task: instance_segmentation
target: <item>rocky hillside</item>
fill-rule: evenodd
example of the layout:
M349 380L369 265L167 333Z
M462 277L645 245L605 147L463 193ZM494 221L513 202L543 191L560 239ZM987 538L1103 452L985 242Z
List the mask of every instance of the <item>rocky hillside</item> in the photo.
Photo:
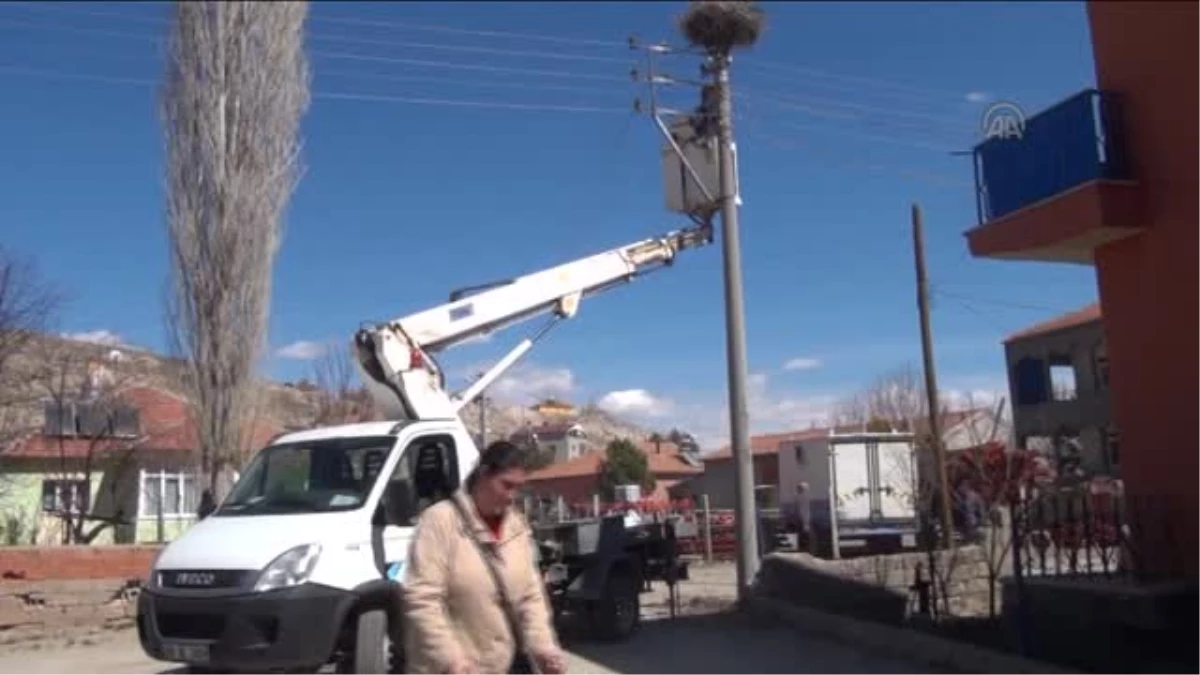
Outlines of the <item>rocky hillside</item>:
M89 362L100 363L123 385L135 384L152 386L181 394L182 364L176 360L136 348L107 346L49 336L39 336L15 359L6 366L5 382L0 384L5 397L0 406L8 409L7 419L12 423L14 408L21 408L22 428L40 425L41 402L52 395L51 388L67 394L79 392L89 370ZM259 392L267 400L264 415L288 428L301 428L312 425L318 410L318 393L312 386L264 381ZM582 408L578 420L600 447L617 437L644 438L649 432L618 419L592 406ZM546 420L542 415L522 406L500 402L488 402L488 439L505 438L527 424L538 425ZM470 405L462 413L463 422L473 434L479 433L479 405Z
M647 437L650 432L636 425L619 419L593 406L584 406L574 420L585 429L595 448L603 448L611 440L623 437L639 440ZM506 437L527 425L538 426L544 422L551 422L561 419L542 415L525 407L505 403L487 402L487 413L488 439L493 440ZM478 435L480 420L478 404L471 404L461 414L462 420L472 434Z

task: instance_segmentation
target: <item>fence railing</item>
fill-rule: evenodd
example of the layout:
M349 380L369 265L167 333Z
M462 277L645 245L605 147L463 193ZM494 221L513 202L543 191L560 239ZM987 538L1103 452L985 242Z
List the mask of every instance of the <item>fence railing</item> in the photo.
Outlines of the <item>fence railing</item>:
M1155 497L1126 495L1120 488L1097 488L1094 483L1079 486L1037 490L1024 496L1012 506L1013 572L1018 581L1033 577L1108 577L1144 581L1156 577L1159 566L1149 556L1152 549L1162 550L1162 544L1170 542L1174 526L1167 503Z

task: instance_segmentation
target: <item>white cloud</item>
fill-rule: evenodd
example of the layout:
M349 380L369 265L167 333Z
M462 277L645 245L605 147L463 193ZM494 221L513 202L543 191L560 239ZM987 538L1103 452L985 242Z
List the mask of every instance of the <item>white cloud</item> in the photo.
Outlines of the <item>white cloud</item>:
M91 343L108 346L125 346L125 343L119 335L111 331L104 329L99 330L70 333L64 333L63 337L67 339Z
M829 394L804 394L771 390L769 377L761 372L749 375L747 386L748 412L751 435L804 429L814 425L824 425L840 397ZM670 426L676 426L693 434L703 451L712 451L729 444L730 438L728 403L723 396L721 402L695 403L674 403L670 412Z
M965 96L966 101L973 103L982 103L990 101L992 99L992 95L983 91L969 91Z
M475 344L489 343L492 338L492 334L481 334L467 339L457 344L457 346L465 346Z
M821 367L822 363L820 359L805 357L800 357L791 359L784 363L783 368L786 371L798 371L815 369Z
M324 354L326 346L320 343L301 340L292 343L278 349L275 354L279 358L293 360L310 361L318 358Z
M643 389L631 389L610 392L602 397L596 404L605 411L618 415L630 415L652 417L662 417L670 411L672 406L669 401L655 397L649 392Z
M545 368L530 364L515 366L509 373L492 384L488 389L488 395L511 402L522 404L529 404L537 400L553 397L566 398L575 390L576 385L574 376L571 370L564 368Z

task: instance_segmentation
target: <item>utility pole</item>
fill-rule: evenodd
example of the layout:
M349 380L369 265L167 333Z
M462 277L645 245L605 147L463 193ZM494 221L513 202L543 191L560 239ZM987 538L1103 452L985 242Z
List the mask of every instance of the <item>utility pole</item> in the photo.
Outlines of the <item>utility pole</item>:
M683 196L672 202L672 179L668 179L669 209L688 215L696 223L710 228L717 212L721 213L731 447L735 468L735 526L738 540L737 581L739 603L750 599L751 584L759 568L758 526L752 458L750 446L747 393L748 369L739 229L739 195L733 127L733 112L730 71L733 50L754 45L766 24L757 3L693 0L679 25L692 50L678 50L663 44L645 46L648 57L648 70L645 80L649 85L651 114L683 171ZM684 114L658 106L655 85L701 85L702 102L696 114L686 116L685 123L668 128L660 116ZM700 71L706 82L693 82L659 74L654 67L654 55L689 53L702 52L705 59ZM710 172L715 163L718 176L701 176L696 165ZM630 48L639 49L636 38L630 38ZM635 111L641 111L640 101L635 103ZM637 68L632 73L635 80L639 79ZM668 174L678 169L667 165Z
M734 49L748 47L756 42L766 23L758 3L693 1L679 26L691 45L703 49L708 57L701 73L712 78L712 84L703 88L703 115L716 114L719 179L717 196L721 213L729 409L732 454L735 466L735 524L738 542L737 565L738 602L745 604L750 598L751 585L759 566L758 523L754 486L753 460L750 445L747 394L748 370L739 227L739 200L733 130L733 112L730 69Z
M914 253L917 283L917 299L919 314L925 383L931 440L934 453L941 497L940 502L943 547L948 550L952 547L953 537L951 503L945 453L940 424L940 410L932 343L933 343L929 309L929 287L926 268L922 210L918 204L912 204L912 222Z
M758 568L758 533L754 483L753 459L750 450L747 392L748 369L743 284L740 246L739 213L734 154L732 95L729 75L730 55L722 54L711 58L707 70L714 77L717 100L717 123L720 177L719 192L721 207L723 266L726 321L728 383L731 448L735 466L735 520L738 544L737 567L738 598L745 601Z

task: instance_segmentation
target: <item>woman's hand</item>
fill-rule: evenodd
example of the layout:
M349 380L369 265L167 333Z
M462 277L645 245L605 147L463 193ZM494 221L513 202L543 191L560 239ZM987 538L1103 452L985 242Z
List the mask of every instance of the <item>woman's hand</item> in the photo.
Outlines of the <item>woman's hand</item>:
M447 671L449 675L473 675L479 672L478 668L473 662L468 659L464 659L454 663L448 671Z
M564 654L560 651L553 651L535 652L532 656L540 672L549 675L565 675L567 672L567 661Z

